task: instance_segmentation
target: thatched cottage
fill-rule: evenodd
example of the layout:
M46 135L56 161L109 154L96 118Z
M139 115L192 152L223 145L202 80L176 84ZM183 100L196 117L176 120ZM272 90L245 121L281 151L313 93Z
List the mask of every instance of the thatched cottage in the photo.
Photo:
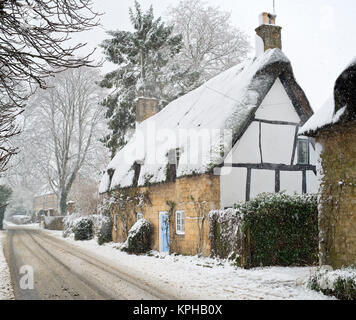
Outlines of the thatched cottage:
M300 133L315 138L317 150L320 155L321 167L318 171L320 175L319 225L320 233L320 263L330 265L336 268L344 266L356 265L356 58L341 74L336 81L333 98L317 111L313 117L301 129Z
M172 102L155 115L157 104L156 99L139 98L137 105L137 125L136 132L125 147L119 151L110 163L100 185L100 193L105 194L110 204L114 222L113 236L115 241L124 241L129 228L138 219L143 217L151 222L154 228L153 249L188 254L210 254L208 214L210 210L231 207L239 201L247 201L262 192L277 192L298 193L315 192L318 187L316 177L316 153L313 139L306 137L298 137L298 130L313 114L307 98L295 79L290 61L281 50L281 27L275 25L275 16L263 12L260 18L260 25L256 30L258 40L256 57L244 63L237 65L215 77L196 89Z

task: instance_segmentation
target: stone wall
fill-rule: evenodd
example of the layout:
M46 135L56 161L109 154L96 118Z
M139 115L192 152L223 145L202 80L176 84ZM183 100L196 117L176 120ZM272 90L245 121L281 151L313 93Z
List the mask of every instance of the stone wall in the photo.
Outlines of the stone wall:
M50 230L63 230L63 222L64 216L56 216L46 217L45 215L44 220L44 228Z
M321 155L321 161L323 172L321 183L321 192L319 208L320 252L320 263L330 265L335 268L356 264L356 124L354 123L333 125L332 129L324 130L316 137L316 141L320 143L323 147Z
M156 184L147 187L124 189L116 192L115 196L117 199L121 198L120 203L112 207L111 213L114 218L113 239L118 242L122 242L126 240L128 230L136 221L136 215L138 212L143 213L145 219L151 222L153 226L153 230L152 249L159 250L159 212L165 211L169 213L170 217L170 251L182 254L193 255L200 253L206 256L210 254L209 227L208 213L212 210L219 209L220 205L220 187L219 176L206 174L202 175L178 178L175 182ZM185 235L180 235L176 234L175 227L175 212L178 210L184 210L185 214Z

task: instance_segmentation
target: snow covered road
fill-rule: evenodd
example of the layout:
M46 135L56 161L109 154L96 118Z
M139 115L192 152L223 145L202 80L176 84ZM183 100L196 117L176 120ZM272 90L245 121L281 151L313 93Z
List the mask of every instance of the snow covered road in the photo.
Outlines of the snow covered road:
M197 299L208 300L257 300L261 299L278 300L296 300L333 299L320 293L309 290L303 286L303 282L309 275L313 268L305 267L274 267L246 270L232 266L230 261L188 256L164 255L154 252L152 256L146 255L139 256L131 255L118 250L119 244L111 243L101 246L97 244L96 239L85 241L75 241L71 238L63 239L61 231L35 230L28 228L23 230L9 230L8 242L13 243L12 251L21 250L20 256L24 259L23 263L33 265L35 269L35 286L37 296L30 297L24 293L15 288L16 298L69 299L176 299L193 300ZM12 265L12 273L16 272L22 262L18 261Z
M56 239L39 230L17 229L9 229L5 244L5 253L8 259L14 285L14 290L16 299L34 300L43 299L121 299L174 299L176 296L171 296L169 291L164 292L157 288L147 285L144 281L140 281L129 275L118 266L105 259L99 259L90 253L60 239ZM29 277L25 279L23 277L30 274L28 267L33 269L34 289L26 287ZM20 270L25 265L26 269Z

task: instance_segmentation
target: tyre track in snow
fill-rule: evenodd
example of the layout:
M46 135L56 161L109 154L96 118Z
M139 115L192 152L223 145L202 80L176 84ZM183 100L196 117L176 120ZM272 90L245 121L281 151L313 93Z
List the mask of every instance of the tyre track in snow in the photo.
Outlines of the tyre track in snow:
M16 299L30 300L35 299L88 299L92 300L107 299L175 299L175 297L145 283L131 277L121 269L104 259L99 259L89 253L62 240L53 238L38 230L10 229L5 244L5 253L10 269ZM32 266L34 271L34 290L24 290L20 288L20 280L23 275L18 274L22 265Z

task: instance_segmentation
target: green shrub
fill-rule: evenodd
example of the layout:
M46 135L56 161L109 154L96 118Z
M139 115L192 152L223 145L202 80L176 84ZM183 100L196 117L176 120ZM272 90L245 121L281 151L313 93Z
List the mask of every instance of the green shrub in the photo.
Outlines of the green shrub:
M112 240L112 223L110 218L108 217L104 217L101 222L98 233L97 232L98 240L98 244L101 245L105 243L113 241Z
M151 223L144 219L140 219L135 223L129 231L128 236L126 241L123 245L121 249L129 253L140 254L148 252L151 248L152 228Z
M74 239L77 240L88 240L92 239L94 235L93 226L93 221L89 218L82 218L78 221L77 221L73 229L74 233Z
M294 265L315 265L318 261L318 222L317 199L316 195L295 195L291 196L283 193L273 193L275 194L264 193L244 205L243 210L244 214L245 228L248 233L248 242L249 254L247 263L249 267L277 265L287 266Z
M307 287L313 290L321 292L327 295L336 297L337 299L344 300L356 300L356 268L344 268L336 270L328 270L323 268L318 270L310 276L307 282Z
M236 205L236 209L230 209L210 212L210 234L212 254L223 258L232 257L243 267L253 267L279 265L285 266L296 265L315 265L318 261L318 223L317 200L316 195L287 195L283 193L263 193L252 200L243 204Z

